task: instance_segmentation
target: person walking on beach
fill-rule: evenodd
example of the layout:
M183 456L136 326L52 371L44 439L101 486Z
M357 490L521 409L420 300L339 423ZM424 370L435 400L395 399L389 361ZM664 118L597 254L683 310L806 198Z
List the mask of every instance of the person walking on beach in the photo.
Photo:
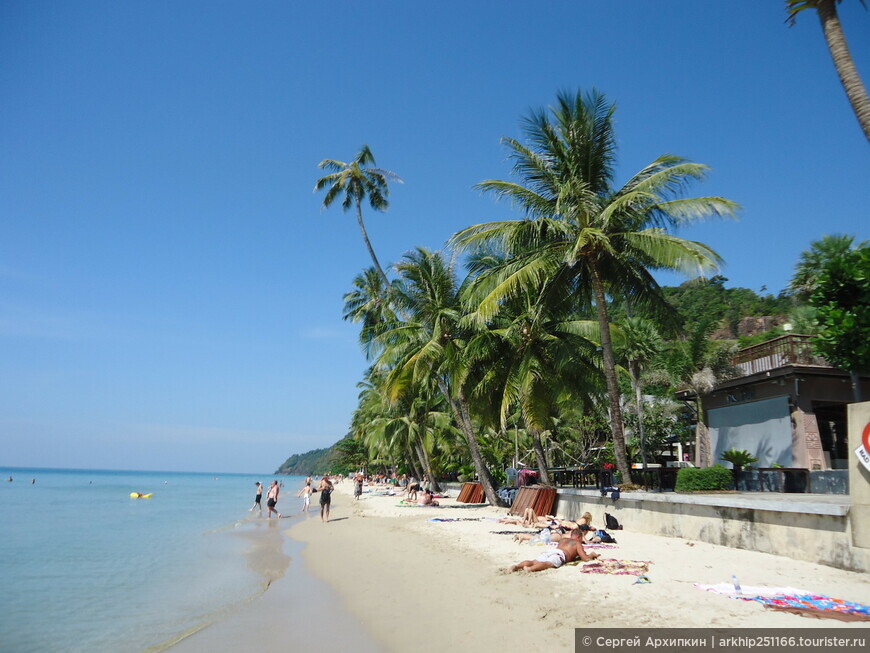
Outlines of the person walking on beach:
M331 494L334 488L333 484L326 475L324 475L319 485L320 497L321 517L322 521L328 522L330 513L331 501Z
M276 506L278 501L279 491L278 482L273 480L267 495L267 506L268 510L267 519L271 518L271 514L274 512L279 519L283 516L277 511Z
M309 509L310 505L310 498L313 491L311 487L310 483L306 483L300 491L297 496L301 496L303 500L302 507L302 512L307 513Z
M354 495L355 499L359 500L363 490L363 476L360 472L355 476L354 483Z
M248 512L252 512L255 508L258 509L260 516L262 513L262 508L261 501L263 490L262 484L258 481L256 484L256 493L254 503Z

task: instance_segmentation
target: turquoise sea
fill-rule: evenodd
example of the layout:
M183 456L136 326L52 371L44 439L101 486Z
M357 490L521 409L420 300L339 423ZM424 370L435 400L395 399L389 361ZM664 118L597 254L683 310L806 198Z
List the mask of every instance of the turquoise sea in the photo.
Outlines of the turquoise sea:
M274 476L264 475L0 468L0 579L0 651L15 653L48 651L131 652L162 649L181 634L216 620L264 591L263 578L247 568L243 555L249 542L238 534L256 526L259 514L250 512L258 479L267 488ZM279 507L285 515L299 512L296 493L305 480L301 477L278 477L285 484ZM130 492L154 493L151 499L130 499Z

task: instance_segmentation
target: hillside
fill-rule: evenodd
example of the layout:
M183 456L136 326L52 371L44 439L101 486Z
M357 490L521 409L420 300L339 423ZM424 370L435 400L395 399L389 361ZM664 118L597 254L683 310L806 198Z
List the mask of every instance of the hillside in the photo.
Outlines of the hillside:
M334 447L319 449L312 450L301 454L293 454L276 470L275 474L302 475L324 473L328 471Z

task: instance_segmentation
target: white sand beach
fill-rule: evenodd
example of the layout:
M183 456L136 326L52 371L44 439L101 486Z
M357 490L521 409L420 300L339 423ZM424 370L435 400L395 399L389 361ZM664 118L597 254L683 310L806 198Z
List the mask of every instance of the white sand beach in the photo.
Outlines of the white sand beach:
M537 556L541 548L515 542L511 536L492 532L524 529L494 521L508 510L490 507L464 507L453 499L441 500L442 508L399 507L399 497L374 496L379 488L368 488L358 501L351 496L352 484L340 483L333 495L332 521L322 524L314 505L308 517L285 532L291 538L306 545L302 553L307 569L335 590L342 604L334 608L348 611L384 651L432 651L459 650L492 651L539 649L544 642L549 651L573 651L575 627L697 627L868 628L868 623L845 623L828 619L813 619L769 611L759 604L700 590L693 585L725 583L735 574L744 586L792 587L870 605L870 583L866 576L789 558L707 544L622 531L617 531L618 549L601 550L602 557L649 561L648 584L635 584L636 576L584 574L575 565L537 573L504 573L508 565ZM226 646L238 637L237 646L225 650L255 650L278 641L270 634L288 614L294 598L292 578L278 578L252 611L256 616L242 628L223 630L220 639ZM190 644L208 635L208 629L186 641ZM314 618L308 628L322 628L324 621ZM344 627L333 619L328 622L330 630ZM434 518L462 521L433 522Z

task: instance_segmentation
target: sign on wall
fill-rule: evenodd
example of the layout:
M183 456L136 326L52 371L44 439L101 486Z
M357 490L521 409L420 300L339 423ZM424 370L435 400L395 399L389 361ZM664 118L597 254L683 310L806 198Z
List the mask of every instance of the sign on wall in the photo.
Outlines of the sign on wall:
M863 429L861 440L858 447L855 451L856 454L866 468L870 471L870 422L868 422Z

